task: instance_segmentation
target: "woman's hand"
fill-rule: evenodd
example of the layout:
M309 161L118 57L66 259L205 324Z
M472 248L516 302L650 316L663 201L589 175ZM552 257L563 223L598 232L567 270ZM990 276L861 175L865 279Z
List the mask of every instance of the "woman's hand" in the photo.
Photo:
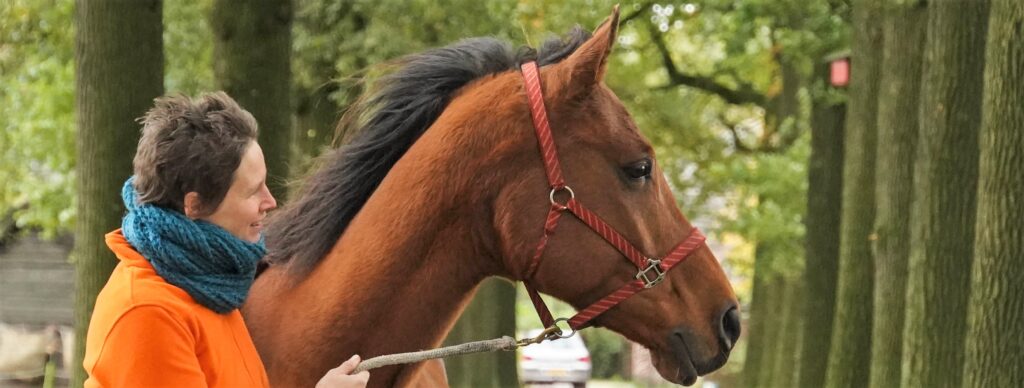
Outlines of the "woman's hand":
M368 370L355 374L350 373L356 369L361 360L358 355L355 355L336 368L332 369L317 383L316 388L360 388L365 387L370 376Z

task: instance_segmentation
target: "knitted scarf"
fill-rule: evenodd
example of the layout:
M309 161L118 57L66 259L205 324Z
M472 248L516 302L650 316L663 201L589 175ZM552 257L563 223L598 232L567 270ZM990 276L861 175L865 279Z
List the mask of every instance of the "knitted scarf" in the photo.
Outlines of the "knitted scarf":
M149 204L138 204L133 184L134 176L125 181L122 191L123 201L128 211L122 221L122 232L129 243L151 263L158 275L171 284L183 289L200 304L218 313L227 313L239 307L244 301L253 282L257 263L267 252L262 237L258 243L252 243L239 239L217 225L201 220L191 220L180 212Z

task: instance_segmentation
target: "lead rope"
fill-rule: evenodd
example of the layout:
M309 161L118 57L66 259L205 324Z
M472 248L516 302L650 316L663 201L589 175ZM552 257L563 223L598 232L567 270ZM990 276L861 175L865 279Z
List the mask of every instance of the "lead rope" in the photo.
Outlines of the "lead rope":
M370 358L361 362L353 373L357 373L368 370L391 365L415 363L428 360L483 352L515 350L518 346L516 340L511 337L505 336L504 337L490 340L471 342L458 345L423 351L392 354Z
M498 351L512 351L518 348L545 341L562 338L567 338L573 335L575 331L567 335L562 335L562 331L555 324L547 328L536 337L519 340L506 336L497 339L478 341L428 350L393 354L375 357L362 361L352 373L357 373L385 366L420 362L435 359L478 353Z

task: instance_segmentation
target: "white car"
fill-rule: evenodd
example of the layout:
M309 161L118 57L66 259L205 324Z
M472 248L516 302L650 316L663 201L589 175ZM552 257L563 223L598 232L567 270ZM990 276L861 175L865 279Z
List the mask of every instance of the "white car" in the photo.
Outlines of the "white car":
M591 364L590 355L579 334L568 338L542 342L522 348L520 363L520 378L524 384L549 383L572 383L574 387L584 387L591 376ZM528 332L526 338L532 338L540 334L540 329Z

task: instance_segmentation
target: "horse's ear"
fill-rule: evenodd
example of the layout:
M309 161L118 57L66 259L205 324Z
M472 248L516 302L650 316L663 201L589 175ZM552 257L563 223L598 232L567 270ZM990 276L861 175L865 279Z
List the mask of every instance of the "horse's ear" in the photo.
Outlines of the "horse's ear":
M591 38L582 44L578 49L559 65L559 71L564 83L569 86L570 90L585 91L590 89L602 81L606 70L607 60L616 39L619 20L619 6L615 5L610 16L596 29Z

